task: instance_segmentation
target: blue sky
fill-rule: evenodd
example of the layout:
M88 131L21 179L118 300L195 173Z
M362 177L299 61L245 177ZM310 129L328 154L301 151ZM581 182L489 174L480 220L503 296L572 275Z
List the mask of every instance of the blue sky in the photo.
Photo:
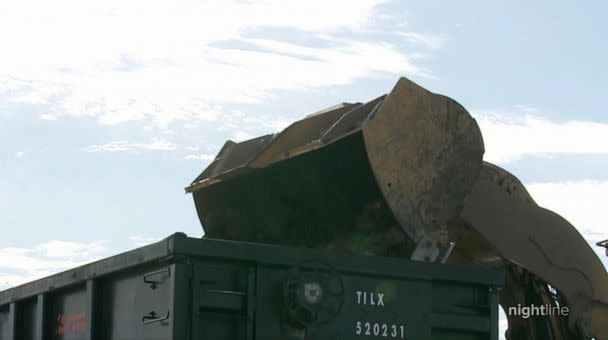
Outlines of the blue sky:
M526 1L493 2L387 1L176 1L167 3L104 1L98 3L60 0L51 2L0 2L0 228L0 289L167 236L178 230L197 237L202 233L190 196L182 189L200 172L227 139L239 140L276 131L304 115L337 103L368 100L389 91L400 76L406 76L434 92L445 94L459 101L478 119L486 144L486 158L513 172L526 184L537 201L567 218L591 241L608 237L604 214L608 189L608 115L604 102L608 89L608 26L605 22L606 2Z

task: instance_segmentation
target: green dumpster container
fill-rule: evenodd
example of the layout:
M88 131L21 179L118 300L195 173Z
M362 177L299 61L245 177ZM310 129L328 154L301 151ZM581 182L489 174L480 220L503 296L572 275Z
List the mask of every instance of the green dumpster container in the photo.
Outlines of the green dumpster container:
M498 309L497 289L503 284L503 273L499 270L417 262L400 259L355 255L324 250L292 248L221 240L188 238L183 233L177 233L159 242L7 290L0 293L0 340L58 339L115 340L247 340L314 339L325 340L370 339L497 339Z

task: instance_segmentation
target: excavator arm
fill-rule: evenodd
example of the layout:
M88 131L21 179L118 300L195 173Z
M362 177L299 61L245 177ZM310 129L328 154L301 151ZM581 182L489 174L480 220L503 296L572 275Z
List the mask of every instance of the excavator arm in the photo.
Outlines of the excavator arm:
M567 308L567 316L548 315L543 322L547 325L539 326L535 319L523 320L515 316L509 316L510 325L516 325L513 339L521 339L522 328L528 330L527 339L535 339L608 338L608 275L602 263L579 232L567 221L556 213L538 206L532 199L520 181L508 172L492 164L484 163L482 170L465 202L462 217L463 222L478 233L494 251L477 257L480 262L486 257L493 258L500 257L507 270L507 284L501 297L503 309L534 304ZM477 246L461 238L459 242L459 249L464 251ZM543 337L542 333L552 335Z

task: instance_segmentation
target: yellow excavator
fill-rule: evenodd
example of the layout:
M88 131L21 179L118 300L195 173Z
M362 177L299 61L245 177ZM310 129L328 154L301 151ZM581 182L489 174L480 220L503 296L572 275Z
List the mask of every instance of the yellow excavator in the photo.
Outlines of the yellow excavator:
M568 221L551 211L538 206L519 180L504 169L483 161L484 146L482 132L465 108L451 98L430 92L406 78L401 78L390 93L364 103L343 103L309 115L276 134L270 134L239 143L227 141L215 159L185 190L192 193L206 237L316 248L325 248L372 255L402 257L420 261L465 264L503 268L506 274L505 286L500 292L500 303L505 312L528 306L549 306L567 312L527 318L509 312L506 339L608 339L608 274L600 259L582 236Z

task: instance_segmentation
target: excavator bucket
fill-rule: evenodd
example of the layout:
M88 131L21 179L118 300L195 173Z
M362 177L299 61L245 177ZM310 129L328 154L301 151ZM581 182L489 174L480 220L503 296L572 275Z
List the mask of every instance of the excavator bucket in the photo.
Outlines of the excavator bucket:
M460 104L450 98L430 92L402 77L390 93L364 103L341 104L310 115L279 132L238 143L227 141L214 161L185 189L193 193L197 211L207 237L292 245L337 247L383 254L391 249L402 254L422 248L421 256L433 261L447 245L447 225L461 213L463 201L480 171L484 149L480 131L475 121Z

